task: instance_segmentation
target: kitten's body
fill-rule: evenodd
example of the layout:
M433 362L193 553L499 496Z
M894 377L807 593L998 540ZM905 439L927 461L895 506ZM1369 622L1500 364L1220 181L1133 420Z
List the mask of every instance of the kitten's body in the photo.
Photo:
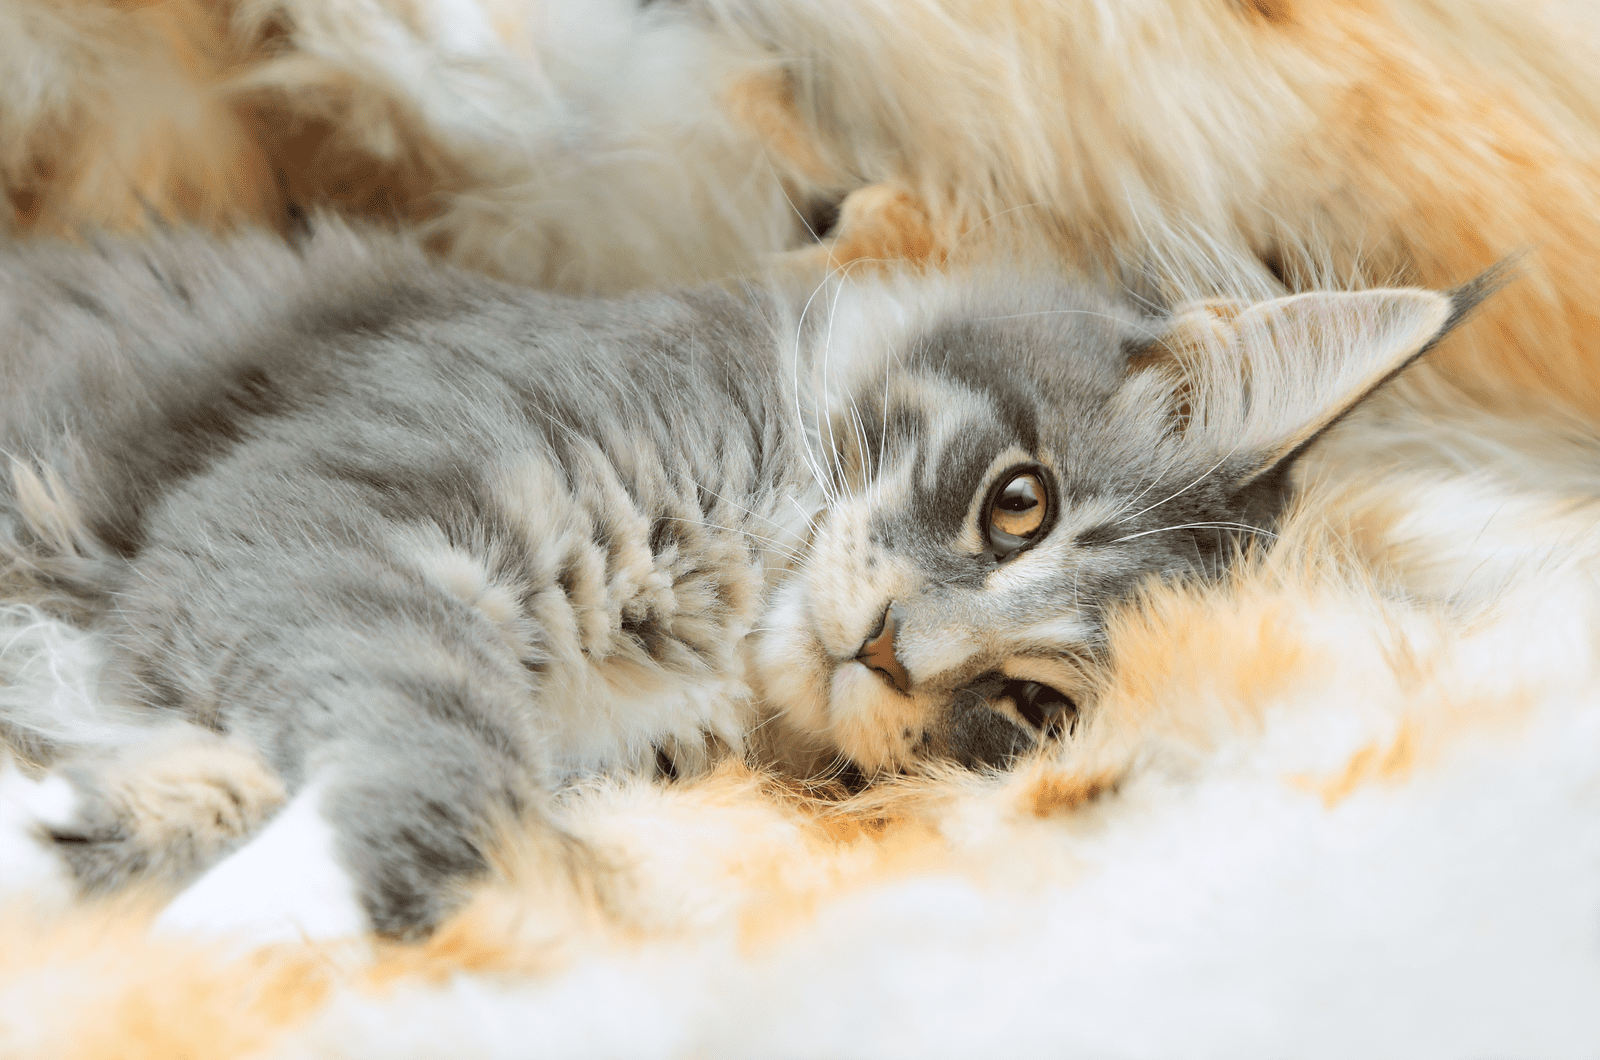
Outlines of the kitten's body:
M258 240L254 261L196 243L177 251L34 259L9 277L17 342L6 353L5 449L59 471L94 560L70 559L80 605L115 643L107 699L151 705L254 747L291 791L322 777L329 817L358 824L375 861L409 847L413 874L391 886L401 907L371 909L381 928L433 921L438 911L406 905L438 881L483 867L480 845L497 818L536 814L541 793L569 772L653 763L656 745L678 741L691 750L708 734L736 743L750 719L737 648L757 616L770 539L801 517L778 507L804 495L793 417L787 417L766 310L719 292L614 305L542 298L430 271L396 247L321 246L308 263ZM94 883L126 874L137 852L114 830L65 849Z
M1419 291L1320 296L1151 317L1090 291L1008 277L830 292L826 311L802 312L776 293L712 290L607 303L541 295L429 266L408 247L331 232L297 252L257 238L226 245L179 237L148 247L18 252L0 266L6 302L0 440L14 458L4 500L8 594L73 613L111 646L98 697L131 724L107 742L6 694L13 733L111 750L64 757L78 802L49 822L57 847L87 887L105 887L155 871L185 881L260 826L283 791L295 797L284 819L326 822L316 855L351 875L362 911L380 931L402 934L437 923L462 883L484 868L492 831L513 821L539 830L544 798L572 773L695 761L709 741L738 747L764 711L780 745L893 771L936 757L995 767L1069 723L1106 606L1148 576L1217 572L1272 521L1287 498L1287 467L1310 440L1445 327L1451 300ZM190 893L213 895L283 854L283 830L274 826ZM1039 522L1025 529L999 500L1024 479ZM188 783L196 826L150 808ZM262 777L239 779L241 753Z

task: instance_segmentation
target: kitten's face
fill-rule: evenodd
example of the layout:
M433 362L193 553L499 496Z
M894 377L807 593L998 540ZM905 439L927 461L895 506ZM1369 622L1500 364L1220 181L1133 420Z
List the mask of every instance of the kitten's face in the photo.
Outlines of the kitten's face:
M1172 367L1134 368L1154 339L1173 333L1174 320L1143 318L1128 308L1071 288L970 302L926 326L908 325L870 350L841 350L829 364L832 414L819 433L833 497L818 515L806 559L780 587L755 655L761 688L788 731L816 736L866 771L895 771L935 757L973 766L998 766L1053 734L1070 734L1089 687L1088 671L1102 648L1105 609L1149 577L1220 573L1258 529L1268 532L1286 499L1286 447L1329 417L1309 411L1284 438L1265 444L1243 419L1231 452L1190 421L1223 416L1217 397L1178 383Z

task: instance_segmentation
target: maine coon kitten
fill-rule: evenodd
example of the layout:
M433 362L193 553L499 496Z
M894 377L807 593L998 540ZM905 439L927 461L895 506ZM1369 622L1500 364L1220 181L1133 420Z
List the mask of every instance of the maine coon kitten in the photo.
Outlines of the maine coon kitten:
M163 915L169 925L332 935L365 928L403 937L434 926L485 862L496 827L548 828L547 796L575 773L649 767L664 753L685 766L712 741L740 749L755 726L784 754L840 754L870 775L940 759L996 767L1075 722L1105 607L1149 577L1216 574L1267 532L1289 495L1289 465L1313 438L1445 330L1462 299L1418 290L1306 295L1253 305L1209 301L1154 315L1091 289L1016 275L892 280L789 297L753 287L589 301L536 293L431 265L405 245L327 230L296 251L266 238L11 250L0 263L0 435L12 461L0 506L7 597L48 608L102 634L107 647L97 717L53 719L13 689L2 698L10 741L51 758L71 797L45 820L47 840L90 891L151 874L193 884Z

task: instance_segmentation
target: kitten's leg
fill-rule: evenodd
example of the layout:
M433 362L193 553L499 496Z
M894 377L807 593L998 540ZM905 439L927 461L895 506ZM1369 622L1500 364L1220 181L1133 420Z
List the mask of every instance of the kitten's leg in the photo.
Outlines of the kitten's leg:
M541 827L538 805L545 774L522 731L529 708L526 690L509 702L489 676L443 665L437 655L419 646L412 653L389 652L369 669L354 664L278 676L294 689L295 709L279 706L238 720L239 727L282 767L296 794L261 833L206 874L162 915L163 927L240 937L248 942L341 936L370 928L390 937L415 937L432 929L462 901L469 886L489 869L491 846L503 828Z
M553 665L591 665L575 651L562 656L522 601L565 598L555 575L527 571L518 550L503 570L427 526L402 525L353 506L346 489L276 470L271 480L221 484L226 503L197 505L192 519L215 519L203 533L171 531L178 544L150 543L141 554L106 631L114 653L106 666L122 697L220 728L258 753L294 796L315 785L316 799L296 804L303 836L324 825L332 832L331 856L347 875L371 928L391 937L413 937L435 928L490 866L490 848L502 829L554 828L542 818L542 802L552 787L546 697ZM216 930L256 930L260 920L305 925L322 898L282 889L260 900L279 909L237 909L237 917L194 916ZM306 841L307 856L327 860L327 844ZM299 849L274 838L261 856ZM470 566L481 576L472 588L456 576ZM468 527L458 535L480 541L486 532ZM428 510L451 516L446 497Z
M489 869L492 844L509 828L553 828L541 818L546 780L542 763L529 754L525 743L496 723L510 714L480 701L471 688L415 682L403 692L407 702L393 710L410 709L391 724L331 746L314 773L326 787L320 810L338 834L338 856L356 882L360 902L375 931L394 937L413 937L431 930L464 899L467 888ZM531 703L510 704L511 711L526 712Z
M324 785L314 783L300 792L261 834L205 874L165 909L156 922L157 930L226 935L249 946L296 940L326 940L363 934L368 925L355 882L337 856L337 833L323 815Z
M254 753L234 742L193 726L174 726L115 753L83 757L65 765L46 782L66 788L71 799L38 820L42 831L85 893L108 893L130 883L151 881L173 887L181 886L254 833L281 805L286 797L281 781Z
M437 724L412 704L373 704L382 694L346 696L346 708L362 698L378 717L396 716L410 707L410 718L385 729L347 738L315 754L312 778L261 834L216 866L173 902L157 921L160 928L225 935L250 943L343 937L373 929L391 937L415 937L433 928L464 899L467 888L489 868L489 849L501 827L532 824L530 771L506 743L462 723L473 708L461 702L450 704L451 690L413 688L410 695L454 715L458 725Z
M306 698L323 701L342 717L344 736L311 752L305 762L309 777L286 807L283 782L258 756L231 740L188 726L115 754L70 762L39 787L37 820L84 893L107 893L131 882L155 881L175 887L194 881L160 916L158 928L224 936L249 944L356 936L371 927L391 936L410 936L434 926L462 898L464 887L488 867L487 849L495 828L526 816L532 771L505 734L493 731L492 712L473 708L471 690L414 676L403 689L354 686L344 675L328 675L326 686Z

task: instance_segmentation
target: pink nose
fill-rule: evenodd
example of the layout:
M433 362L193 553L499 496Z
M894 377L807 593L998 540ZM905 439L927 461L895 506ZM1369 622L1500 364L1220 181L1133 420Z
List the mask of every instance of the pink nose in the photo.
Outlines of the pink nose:
M895 652L896 620L892 601L886 608L876 630L869 635L854 658L876 673L902 694L909 694L911 678Z

